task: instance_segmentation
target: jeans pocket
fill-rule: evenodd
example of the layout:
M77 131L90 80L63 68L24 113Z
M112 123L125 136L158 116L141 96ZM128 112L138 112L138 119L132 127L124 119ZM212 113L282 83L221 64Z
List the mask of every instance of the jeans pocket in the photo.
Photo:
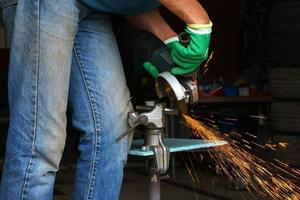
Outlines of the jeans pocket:
M15 5L18 3L18 0L0 0L0 6L2 10L3 10L8 7Z

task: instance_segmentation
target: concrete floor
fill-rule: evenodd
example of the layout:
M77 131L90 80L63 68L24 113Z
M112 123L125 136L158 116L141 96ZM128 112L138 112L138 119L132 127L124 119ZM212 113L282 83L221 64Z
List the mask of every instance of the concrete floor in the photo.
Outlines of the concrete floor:
M216 175L213 170L200 170L199 174L200 183L193 187L192 180L184 167L176 167L176 179L171 179L166 182L162 182L161 186L162 190L162 200L166 200L170 199L175 200L199 200L197 199L206 200L241 200L239 199L247 200L258 199L257 197L253 197L247 192L239 192L231 190L227 179ZM124 182L122 188L121 196L120 200L147 200L148 192L148 178L144 173L144 161L129 160L125 173ZM60 168L61 169L57 176L54 195L54 200L67 200L71 199L72 188L73 184L73 179L75 172L75 164L69 164L72 163L76 163L77 155L72 151L65 153L62 164ZM1 170L3 159L2 160L3 152L0 153L0 170Z
M244 191L234 191L230 189L228 180L224 177L216 175L212 170L204 170L198 174L200 180L200 184L193 185L192 180L188 174L186 169L182 167L176 167L176 178L171 178L161 183L161 200L183 200L181 199L189 200L238 200L258 200L259 198L252 195L248 192ZM120 200L148 200L148 178L143 167L130 167L125 169L125 173ZM75 165L63 166L57 175L54 194L54 200L70 200L72 192L73 182L75 171ZM2 165L2 161L0 158L0 166ZM145 163L140 163L139 166L142 165Z
M183 200L181 199L190 200L238 200L242 199L245 200L260 199L253 196L245 191L234 191L229 188L228 180L224 177L218 176L212 171L208 170L203 171L203 173L199 174L200 184L193 186L191 179L188 174L186 169L179 167L176 170L176 178L165 181L161 183L162 200ZM125 175L120 200L147 200L148 194L148 178L145 174L143 168L130 167L125 170ZM75 170L69 169L65 169L58 174L55 189L55 196L54 200L66 200L71 199L72 187L72 183Z
M195 184L192 184L192 180L187 171L184 167L178 166L176 169L176 178L172 178L162 181L161 186L161 192L162 200L240 200L264 200L253 193L252 194L246 191L237 191L230 189L228 179L222 176L218 175L211 169L202 169L198 170L199 183ZM148 183L149 179L144 169L145 161L140 161L129 161L128 166L125 170L124 180L123 182L120 200L148 200ZM70 200L72 192L74 176L76 167L74 164L63 164L57 176L56 181L54 195L54 200ZM0 172L3 161L0 157Z

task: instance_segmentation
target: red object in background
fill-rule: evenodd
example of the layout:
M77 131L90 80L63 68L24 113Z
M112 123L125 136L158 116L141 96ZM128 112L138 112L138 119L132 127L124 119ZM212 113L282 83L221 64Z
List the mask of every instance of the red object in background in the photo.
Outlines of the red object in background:
M0 52L0 70L4 69L7 70L8 70L9 62L9 50L7 49L1 49Z
M202 89L200 86L198 89L198 96L201 97L206 96L206 94Z
M257 86L253 85L251 85L250 88L250 96L255 96L266 97L271 96L267 85L265 85L265 86L261 88L262 87L258 88Z
M199 97L203 97L208 96L206 97L215 96L221 96L223 92L223 87L220 86L220 87L214 89L207 92L204 91L202 86L200 85L199 84L198 91L198 95Z
M259 93L256 86L250 86L249 90L250 88L250 96L258 96L259 94Z

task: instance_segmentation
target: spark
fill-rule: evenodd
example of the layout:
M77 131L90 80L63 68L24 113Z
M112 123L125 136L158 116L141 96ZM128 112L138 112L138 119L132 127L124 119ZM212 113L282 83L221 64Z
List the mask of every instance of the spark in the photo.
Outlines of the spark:
M276 151L277 145L271 144L266 144L265 146L270 149Z
M240 133L233 131L231 131L228 136L227 134L224 136L228 137L231 136L229 137L236 138L242 138L242 135Z
M252 144L263 149L265 149L265 147L257 143L253 142L250 143Z
M203 70L204 68L204 72L202 73L206 74L208 72L209 68L209 64L212 59L214 55L214 51L212 51L209 57L204 65Z
M220 135L213 129L201 122L194 119L187 115L183 115L186 125L192 129L194 135L203 139L216 141L219 140L226 140L228 144L210 149L209 154L212 159L216 164L217 174L224 174L230 178L240 178L249 192L251 193L254 191L260 195L268 199L281 200L300 200L300 187L296 185L293 181L278 174L277 171L279 170L287 175L291 175L299 179L300 172L297 170L291 169L288 165L277 160L273 163L267 162L250 153L249 150L250 146L244 141L240 142L231 138L226 135ZM269 146L274 149L273 145Z
M222 121L218 121L218 123L228 125L235 125L232 123Z
M233 118L225 118L225 120L237 122L238 120L239 119Z
M245 143L249 144L251 143L246 140L242 139L241 141L243 141Z
M281 148L286 149L289 145L289 143L281 142L277 144L279 145L278 146Z
M266 116L260 115L250 115L249 117L253 118L262 119L266 120L267 119Z
M245 134L255 139L258 137L254 135L247 132L245 132Z

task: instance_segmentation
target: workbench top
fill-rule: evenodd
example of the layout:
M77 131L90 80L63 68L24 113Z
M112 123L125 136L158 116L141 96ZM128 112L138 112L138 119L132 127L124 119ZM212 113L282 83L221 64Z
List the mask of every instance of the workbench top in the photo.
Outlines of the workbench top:
M170 148L170 152L172 153L185 151L200 150L206 150L210 148L219 146L227 144L227 142L223 141L211 141L207 140L191 139L185 139L169 138L165 138L163 142L164 142L164 144ZM131 151L130 149L129 155L145 157L151 156L155 156L154 155L153 151L149 150L150 151L143 151L142 152L141 147L144 143L144 139L140 139L138 140L134 140L132 144Z

